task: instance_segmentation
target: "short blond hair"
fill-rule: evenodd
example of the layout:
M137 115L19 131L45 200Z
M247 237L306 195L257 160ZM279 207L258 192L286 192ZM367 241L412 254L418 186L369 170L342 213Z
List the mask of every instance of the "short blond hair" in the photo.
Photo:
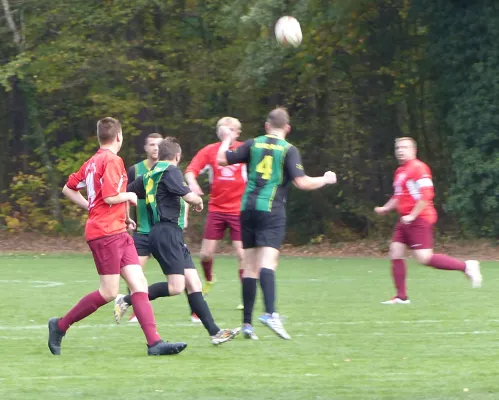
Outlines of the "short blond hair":
M402 141L410 141L415 149L417 149L417 143L413 138L409 137L400 137L395 139L395 144L396 144Z
M239 130L241 130L241 123L238 119L231 117L226 116L218 120L216 127L216 132L218 136L219 130L220 126L233 126L237 128Z

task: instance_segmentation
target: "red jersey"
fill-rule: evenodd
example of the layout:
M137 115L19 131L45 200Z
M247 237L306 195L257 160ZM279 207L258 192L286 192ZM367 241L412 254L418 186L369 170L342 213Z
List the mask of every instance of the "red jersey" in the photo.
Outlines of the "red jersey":
M419 200L424 200L428 203L418 216L432 224L436 222L437 218L437 214L433 204L434 192L431 171L428 165L417 159L409 161L402 165L395 171L394 185L394 193L393 198L398 200L397 211L402 216L408 215Z
M126 202L113 205L109 205L104 202L104 198L115 196L126 191L127 183L127 175L122 158L107 149L99 149L96 154L84 163L78 172L71 174L66 185L73 190L77 190L86 187L89 206L89 212L85 230L85 237L87 241L124 232L126 231Z
M210 187L210 196L208 206L208 211L229 214L240 214L241 202L246 185L247 179L246 165L241 163L225 166L218 165L216 158L222 142L218 142L207 146L200 150L192 160L185 172L192 172L197 177L199 173L206 169L209 173ZM242 142L235 142L230 149L234 149L242 145Z

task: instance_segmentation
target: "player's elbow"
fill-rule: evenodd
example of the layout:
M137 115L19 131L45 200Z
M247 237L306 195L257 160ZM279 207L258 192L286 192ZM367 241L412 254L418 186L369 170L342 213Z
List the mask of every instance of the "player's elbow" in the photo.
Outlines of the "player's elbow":
M299 189L302 190L306 190L308 189L307 180L305 176L301 176L303 177L297 177L293 179L293 185Z
M71 189L66 185L65 185L62 190L63 195L67 197L70 197L75 191Z

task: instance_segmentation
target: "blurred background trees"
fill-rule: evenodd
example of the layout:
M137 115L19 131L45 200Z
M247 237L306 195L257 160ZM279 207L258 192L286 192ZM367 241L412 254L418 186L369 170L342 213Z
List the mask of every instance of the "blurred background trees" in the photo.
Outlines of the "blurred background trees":
M384 235L392 221L375 218L371 209L389 198L394 169L393 142L397 136L412 136L418 141L420 158L432 166L437 193L436 204L441 214L439 230L463 235L498 238L499 230L499 6L492 0L472 3L458 0L115 0L100 1L34 0L0 0L0 222L6 230L76 231L85 218L60 197L60 188L69 173L96 150L95 123L100 117L113 116L122 120L126 143L120 154L128 166L141 158L144 136L154 131L180 138L186 163L202 145L215 141L214 126L219 117L231 114L243 122L243 139L261 134L266 113L277 105L285 105L291 113L293 130L289 138L301 150L307 172L313 176L331 168L338 173L339 185L314 193L291 192L289 207L289 243L303 243L324 238L337 241ZM272 33L275 21L282 15L294 15L301 23L305 42L297 49L279 48Z

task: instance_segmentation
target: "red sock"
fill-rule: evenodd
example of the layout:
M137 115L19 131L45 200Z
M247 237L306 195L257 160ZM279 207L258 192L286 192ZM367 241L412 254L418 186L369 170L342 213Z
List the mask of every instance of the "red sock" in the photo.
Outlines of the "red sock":
M212 282L213 259L210 259L206 261L201 261L201 263L204 273L206 281Z
M398 259L394 260L391 260L392 266L392 275L393 279L397 292L397 297L404 300L407 299L406 286L406 281L407 267L405 261L402 259Z
M459 270L464 272L466 268L466 264L464 261L458 260L449 256L441 254L434 254L430 260L427 265L438 269L449 270Z
M95 291L83 297L64 317L62 317L58 322L58 327L62 332L66 332L71 325L81 320L95 312L99 308L108 303L102 296L99 291Z
M148 294L144 292L136 292L131 295L132 304L134 309L134 312L141 327L147 340L148 345L152 345L162 339L161 338L157 331L155 319L152 307L148 297Z
M242 282L244 270L243 268L239 268L239 278L242 284Z

